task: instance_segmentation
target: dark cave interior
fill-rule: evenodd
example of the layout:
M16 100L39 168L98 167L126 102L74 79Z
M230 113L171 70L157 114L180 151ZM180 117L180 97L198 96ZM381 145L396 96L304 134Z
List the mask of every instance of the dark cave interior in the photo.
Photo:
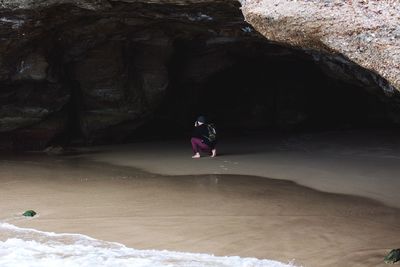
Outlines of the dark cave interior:
M137 130L129 140L142 137L179 136L188 135L196 116L203 114L227 135L237 135L255 132L299 132L310 131L343 130L359 128L387 128L396 127L390 116L390 112L384 100L384 93L378 91L370 92L358 84L337 79L323 72L320 67L307 56L299 51L293 50L287 54L275 53L280 47L269 44L257 44L253 47L244 44L224 45L216 51L200 50L192 46L199 46L197 41L177 45L178 52L169 64L171 81L162 104L149 121ZM182 75L187 69L189 59L198 58L207 53L223 53L229 57L229 64L200 82L193 79L185 79ZM162 129L168 129L165 133Z

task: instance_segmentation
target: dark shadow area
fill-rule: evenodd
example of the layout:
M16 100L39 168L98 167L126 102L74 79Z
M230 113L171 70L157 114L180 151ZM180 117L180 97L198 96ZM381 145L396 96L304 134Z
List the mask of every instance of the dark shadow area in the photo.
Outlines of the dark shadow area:
M202 114L217 125L220 133L224 136L253 135L271 133L296 133L359 129L367 129L398 128L391 118L390 107L384 101L385 96L381 90L368 90L352 80L342 80L334 77L335 73L328 75L307 55L300 51L277 46L261 40L250 43L230 43L210 48L203 40L180 40L175 43L174 55L169 63L170 81L164 101L152 118L135 132L127 141L132 141L144 139L183 138L190 135L192 125L197 115Z

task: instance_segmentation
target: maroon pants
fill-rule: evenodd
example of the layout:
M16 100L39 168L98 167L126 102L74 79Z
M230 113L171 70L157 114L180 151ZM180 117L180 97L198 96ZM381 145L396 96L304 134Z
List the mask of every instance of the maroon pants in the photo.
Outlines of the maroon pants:
M192 136L191 141L193 152L194 154L202 152L210 152L211 150L211 148L206 144L202 142L202 139L194 137L193 138Z

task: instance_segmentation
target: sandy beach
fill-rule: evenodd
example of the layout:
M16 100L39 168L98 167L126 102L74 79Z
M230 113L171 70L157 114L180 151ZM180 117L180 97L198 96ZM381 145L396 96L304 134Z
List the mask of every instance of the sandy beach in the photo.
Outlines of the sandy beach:
M325 192L355 195L374 199L390 206L400 208L400 143L397 132L360 130L358 131L327 132L312 134L273 135L269 136L261 135L250 135L249 137L231 138L222 141L218 147L219 157L213 159L206 157L196 160L191 159L191 149L188 141L143 142L116 146L108 146L94 147L80 150L86 154L81 157L93 161L107 163L118 166L135 167L148 172L167 175L223 174L248 175L293 181L301 185Z
M184 141L150 142L108 147L80 148L80 154L68 156L23 155L2 157L0 164L1 221L24 227L60 233L81 233L100 240L113 241L138 249L153 249L214 254L220 256L236 256L275 260L287 263L292 261L297 266L384 266L383 257L389 250L400 246L400 222L399 197L400 151L395 139L384 136L347 139L337 135L326 134L317 138L306 135L295 138L254 138L250 140L230 139L219 145L220 156L213 159L206 157L196 160L191 159L191 150ZM26 209L38 210L38 216L31 220L19 216Z

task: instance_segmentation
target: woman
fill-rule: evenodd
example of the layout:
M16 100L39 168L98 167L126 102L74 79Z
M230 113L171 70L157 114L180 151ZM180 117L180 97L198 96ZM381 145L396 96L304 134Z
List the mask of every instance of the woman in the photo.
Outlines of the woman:
M212 156L210 157L215 157L216 155L216 147L215 149L216 142L214 141L210 141L209 134L209 129L204 116L199 116L196 121L194 127L195 125L195 127L192 134L191 142L194 155L193 154L192 158L199 158L201 157L200 152L206 152Z

